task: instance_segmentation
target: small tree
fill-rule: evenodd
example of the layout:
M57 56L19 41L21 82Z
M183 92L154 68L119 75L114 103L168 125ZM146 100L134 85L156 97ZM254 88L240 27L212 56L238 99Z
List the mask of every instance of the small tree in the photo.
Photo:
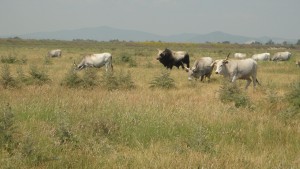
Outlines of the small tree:
M300 40L299 38L296 44L296 45L300 45Z
M270 41L266 42L266 45L274 45L275 44L272 40L268 40Z

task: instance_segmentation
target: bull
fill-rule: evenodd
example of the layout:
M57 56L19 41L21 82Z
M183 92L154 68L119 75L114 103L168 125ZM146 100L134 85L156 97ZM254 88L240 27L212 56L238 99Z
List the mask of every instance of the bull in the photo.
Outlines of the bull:
M158 56L156 59L160 61L167 69L172 69L173 66L176 66L178 69L181 65L182 69L184 69L184 63L189 68L190 61L189 58L189 54L185 51L173 51L169 49L166 48L164 51L159 49L158 50Z
M226 59L218 60L214 61L211 66L216 65L216 69L215 73L218 74L222 75L227 78L232 82L234 82L238 79L248 80L247 81L245 88L246 89L247 89L251 82L252 81L253 81L253 85L254 89L256 86L256 81L259 85L259 83L256 77L257 75L257 71L258 65L257 67L257 62L251 58L239 60L228 60L229 54Z
M213 67L212 62L213 64L213 59L210 57L203 57L198 60L195 61L193 66L194 67L190 68L185 67L186 71L187 73L188 71L188 79L191 80L194 78L197 80L197 79L201 78L200 81L203 81L204 78L208 78L208 82L210 81L210 77L212 73Z
M109 67L112 71L113 70L112 59L112 55L109 53L101 53L99 54L93 54L84 56L82 60L77 66L74 61L75 70L81 70L85 68L89 67L102 68L100 67L106 66L106 71L108 71Z

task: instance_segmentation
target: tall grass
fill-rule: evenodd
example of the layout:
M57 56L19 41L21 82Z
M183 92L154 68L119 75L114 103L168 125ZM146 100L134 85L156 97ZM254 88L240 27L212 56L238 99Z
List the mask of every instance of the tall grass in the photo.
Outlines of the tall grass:
M163 67L155 58L157 48L186 49L191 55L191 61L208 54L215 59L222 58L227 51L242 50L246 53L268 51L268 47L227 44L203 44L148 42L103 42L77 41L67 42L63 41L1 40L0 54L5 55L13 50L19 55L21 53L27 56L27 65L37 65L33 72L32 67L25 65L9 64L8 76L23 84L28 84L18 79L32 80L33 76L39 79L52 79L41 85L33 83L17 89L0 87L0 160L0 168L299 168L300 147L298 102L299 90L298 84L299 70L293 62L300 54L298 49L290 49L294 57L291 61L280 63L269 62L259 63L258 78L262 85L253 90L243 91L244 81L237 81L236 86L224 85L222 77L213 75L210 83L192 83L188 81L186 72L180 69L174 69L170 71L162 71ZM69 66L82 53L102 52L103 51L111 52L113 56L114 72L106 73L105 68L84 70L75 73ZM63 57L51 60L52 64L45 65L43 57L48 50L57 47L65 51ZM121 61L123 54L136 60L137 66L130 67L128 62ZM171 91L159 86L176 86ZM224 98L230 101L221 101L221 93L225 94ZM155 85L155 91L151 88L149 83ZM0 63L3 68L5 63Z

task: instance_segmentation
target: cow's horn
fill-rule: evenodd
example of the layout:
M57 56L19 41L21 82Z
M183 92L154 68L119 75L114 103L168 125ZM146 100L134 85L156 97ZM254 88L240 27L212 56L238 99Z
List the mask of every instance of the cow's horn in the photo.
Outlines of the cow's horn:
M229 53L226 58L225 60L229 60L228 59L231 53Z

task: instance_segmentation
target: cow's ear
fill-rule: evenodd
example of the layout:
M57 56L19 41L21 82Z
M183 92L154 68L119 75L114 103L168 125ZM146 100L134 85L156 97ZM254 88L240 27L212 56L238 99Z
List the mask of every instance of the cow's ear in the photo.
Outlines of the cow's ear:
M228 60L224 60L223 63L226 64L228 63Z

